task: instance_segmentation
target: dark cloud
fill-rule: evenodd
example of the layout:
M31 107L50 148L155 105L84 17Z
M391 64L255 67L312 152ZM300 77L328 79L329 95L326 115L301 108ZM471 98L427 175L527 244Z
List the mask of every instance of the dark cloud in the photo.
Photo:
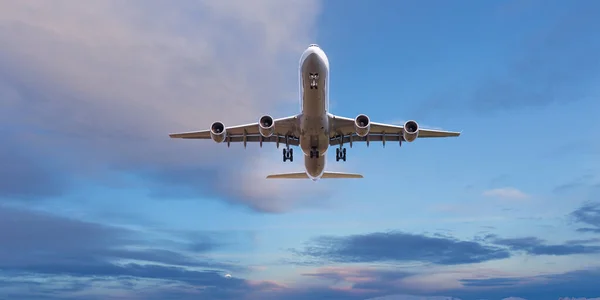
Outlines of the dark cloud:
M399 232L381 232L361 235L353 235L345 237L335 237L325 236L314 239L304 250L295 252L307 258L315 258L328 261L348 263L355 262L415 261L447 265L474 263L506 258L510 257L510 253L504 249L493 246L489 246L473 241L462 241L444 236L432 237L421 235Z
M309 276L328 279L334 278L349 284L350 288L346 289L325 288L299 289L289 289L271 294L264 299L368 299L390 295L388 299L417 299L437 296L444 300L448 298L466 300L491 299L503 299L511 297L517 297L532 300L558 299L560 297L596 297L600 292L600 287L596 284L600 279L600 270L596 269L574 271L556 274L525 277L490 277L479 279L463 279L459 281L464 285L460 288L444 288L436 284L435 280L424 278L424 282L429 282L429 288L423 288L417 280L404 281L405 273L401 271L395 276L376 275L377 273L390 274L388 270L346 270L342 268L336 272L326 269ZM411 296L393 296L395 295L413 295Z
M600 233L600 203L596 202L588 202L576 210L571 213L571 215L575 220L577 222L587 226L588 227L582 227L577 229L577 231L582 232Z
M201 234L195 233L196 239L188 243L179 243L180 248L170 249L159 248L141 232L56 216L45 213L0 206L0 251L0 276L7 276L17 283L16 278L27 281L27 277L57 279L66 277L87 279L102 278L116 282L133 278L139 280L157 280L165 282L176 282L201 289L205 295L212 295L219 299L216 295L231 293L230 297L250 291L273 288L265 283L254 285L243 279L237 278L225 278L224 273L232 271L243 275L248 269L229 263L213 261L202 254L221 246L217 241L216 233L207 238L200 239ZM69 286L57 285L53 287L45 286L45 291L63 295L85 287L89 282L68 280ZM19 285L8 283L5 279L3 287L12 289ZM185 253L190 244L195 254L191 255ZM127 286L119 286L120 289L128 290ZM135 281L128 281L135 287ZM79 282L80 286L74 284Z
M491 278L489 279L465 279L461 280L462 284L467 287L487 287L508 286L512 286L520 282L521 280L517 278Z
M485 289L466 289L450 291L453 295L464 300L472 300L484 298L491 299L501 299L513 296L516 296L531 300L557 299L560 297L586 298L597 297L600 293L600 288L597 283L600 281L600 269L589 269L549 275L541 275L529 277L474 279L461 282L469 287L477 286Z
M488 235L487 239L488 241L497 245L505 246L514 251L521 251L531 255L554 255L558 256L567 255L600 253L600 246L590 245L588 244L596 242L594 240L580 241L577 243L570 242L561 244L548 245L544 240L534 237L512 238L499 238L494 235Z
M39 212L35 212L3 206L0 206L0 239L4 246L0 248L0 266L6 269L39 268L38 271L51 272L50 268L54 265L60 266L65 265L80 264L84 267L94 267L105 264L117 259L128 259L174 265L205 267L234 267L208 261L201 261L181 253L164 249L155 249L153 244L147 239L140 239L141 233L125 229L59 217ZM198 249L202 248L205 252L219 246L205 239L202 246L200 241L195 241ZM143 247L131 250L131 246Z

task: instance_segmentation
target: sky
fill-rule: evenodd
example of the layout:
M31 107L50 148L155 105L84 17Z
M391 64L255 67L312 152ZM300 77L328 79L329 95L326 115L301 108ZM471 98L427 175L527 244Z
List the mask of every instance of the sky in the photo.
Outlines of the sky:
M561 297L600 298L600 142L597 138L600 70L599 2L590 0L425 1L291 0L168 1L164 0L12 1L0 1L0 241L0 299L345 299L394 300L557 299ZM230 146L206 141L169 139L168 133L205 129L216 120L229 126L256 121L263 114L281 117L298 113L298 61L308 44L318 43L329 57L331 72L331 113L348 117L366 113L372 121L399 124L413 118L423 127L463 132L459 138L419 140L401 145L375 143L348 148L347 162L335 162L333 151L328 152L329 170L362 173L364 180L266 181L267 173L302 171L302 160L283 163L276 145Z

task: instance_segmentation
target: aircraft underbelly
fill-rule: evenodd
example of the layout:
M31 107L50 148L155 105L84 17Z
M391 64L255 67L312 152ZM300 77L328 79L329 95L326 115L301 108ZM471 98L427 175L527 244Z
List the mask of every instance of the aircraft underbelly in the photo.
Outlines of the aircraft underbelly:
M325 157L326 156L320 156L317 158L312 157L314 158L305 157L305 167L307 174L311 177L316 178L314 177L319 177L323 174L325 167L326 162Z

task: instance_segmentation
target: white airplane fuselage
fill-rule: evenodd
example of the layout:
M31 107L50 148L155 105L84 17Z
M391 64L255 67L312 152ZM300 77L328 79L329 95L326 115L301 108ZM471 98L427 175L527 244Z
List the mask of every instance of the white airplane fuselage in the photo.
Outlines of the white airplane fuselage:
M300 148L304 155L305 170L308 176L313 180L319 179L324 173L326 162L326 154L329 147L330 138L329 133L330 131L328 111L329 107L329 64L328 58L322 49L316 45L310 45L303 53L300 60L299 71L301 113L299 116L299 125L300 129L299 138ZM311 151L316 151L319 155L311 155Z

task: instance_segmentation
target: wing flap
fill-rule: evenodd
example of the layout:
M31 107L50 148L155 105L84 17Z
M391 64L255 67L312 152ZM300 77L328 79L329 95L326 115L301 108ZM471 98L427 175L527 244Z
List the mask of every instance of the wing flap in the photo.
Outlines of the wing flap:
M257 143L261 141L265 143L276 143L278 140L280 144L285 145L286 141L286 136L276 136L274 135L270 137L263 137L260 135L247 135L245 140L249 143ZM228 135L228 136L223 143L227 143L228 139L230 143L241 143L244 139L243 135L241 136L236 136ZM287 141L288 141L289 145L294 146L299 146L299 140L294 137L288 137ZM189 139L200 139L193 134L189 136L176 136L176 138ZM204 140L204 137L199 138ZM210 139L210 135L209 137L205 139ZM183 135L182 133L178 135Z

